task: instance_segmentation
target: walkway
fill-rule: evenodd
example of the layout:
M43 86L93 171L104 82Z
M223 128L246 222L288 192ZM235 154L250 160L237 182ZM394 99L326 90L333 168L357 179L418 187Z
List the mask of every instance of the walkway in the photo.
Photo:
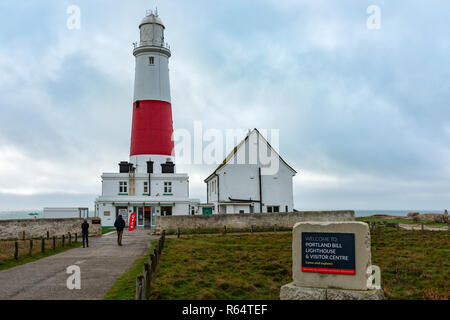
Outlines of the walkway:
M145 254L150 245L150 240L157 239L159 236L151 236L149 230L137 230L132 232L124 231L122 247L117 246L116 232L95 238L90 238L90 248L76 248L26 264L6 270L0 272L0 299L65 300L74 300L81 299L85 300L102 299L117 279L128 269L132 266L135 260ZM66 273L66 268L71 265L79 265L81 272L81 289L68 290L66 283L67 279L71 275Z

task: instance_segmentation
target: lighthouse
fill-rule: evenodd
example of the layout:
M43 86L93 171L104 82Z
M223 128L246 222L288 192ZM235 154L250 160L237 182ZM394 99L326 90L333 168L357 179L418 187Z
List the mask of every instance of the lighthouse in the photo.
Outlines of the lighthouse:
M133 54L135 61L135 70L134 91L132 105L132 119L129 161L120 161L118 172L108 173L102 173L102 194L95 200L95 214L100 217L103 226L111 226L120 214L127 222L132 214L136 212L136 228L155 228L157 216L190 215L198 213L199 199L189 199L189 176L185 173L177 173L175 168L172 111L170 90L169 71L169 59L171 55L171 51L165 40L164 33L165 27L157 12L149 11L139 24L139 42L134 43Z
M139 42L134 44L133 54L135 58L135 74L130 151L130 163L134 164L138 173L147 171L147 162L152 161L155 173L161 172L161 164L168 164L167 168L171 167L175 171L174 158L173 125L169 73L169 60L171 52L164 35L165 27L157 12L154 13L150 11L139 24L140 38Z

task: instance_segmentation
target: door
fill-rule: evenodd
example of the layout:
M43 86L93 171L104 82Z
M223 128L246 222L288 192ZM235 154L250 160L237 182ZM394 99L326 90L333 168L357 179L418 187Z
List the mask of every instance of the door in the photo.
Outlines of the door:
M156 207L151 207L151 228L155 228L156 226Z
M208 208L204 207L202 209L202 214L205 215L212 215L212 208Z
M144 214L144 227L146 228L150 228L151 224L151 207L145 207Z
M142 207L137 207L137 226L140 227L144 227L144 208Z

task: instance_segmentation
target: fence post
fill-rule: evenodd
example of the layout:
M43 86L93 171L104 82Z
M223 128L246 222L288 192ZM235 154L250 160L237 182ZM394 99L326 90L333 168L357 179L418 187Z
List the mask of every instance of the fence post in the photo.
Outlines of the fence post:
M151 278L149 265L146 261L144 264L143 270L144 284L144 296L147 301L150 297L150 288Z
M56 238L57 237L53 236L53 250L57 249L56 248Z
M225 224L224 226L223 235L226 235L227 233L227 228Z
M142 275L138 275L136 279L136 300L144 300L142 299L143 293L143 280L144 280Z
M78 240L77 233L75 233L75 241L77 244Z
M25 231L23 231L22 234L22 240L25 240Z
M45 238L42 238L41 241L41 252L43 252L44 254L45 250Z
M157 267L156 257L153 252L150 256L151 264L150 263L151 272L153 275L156 271L156 265Z
M29 254L31 257L32 255L33 245L33 241L34 240L30 239Z
M153 253L155 257L155 261L156 263L155 268L156 266L157 265L159 261L159 257L157 249L155 248L153 252Z
M72 243L71 240L71 234L69 231L68 235L68 239L69 239L68 244L70 247Z
M177 228L177 238L180 238L180 228Z
M18 260L18 243L19 242L15 241L14 257L15 260Z
M47 233L47 241L49 238L49 231L47 231L46 235Z
M65 235L62 235L62 247L64 247L65 243Z

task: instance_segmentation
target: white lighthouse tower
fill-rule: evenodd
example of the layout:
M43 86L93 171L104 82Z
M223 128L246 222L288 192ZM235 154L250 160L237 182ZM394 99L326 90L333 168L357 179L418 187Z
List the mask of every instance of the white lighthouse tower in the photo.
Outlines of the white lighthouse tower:
M165 43L164 36L165 27L157 13L149 12L139 24L140 34L140 43L135 43L133 53L136 62L132 119L131 137L129 161L123 161L119 163L119 173L102 173L102 195L96 199L95 206L96 213L102 220L102 226L111 226L119 214L127 220L131 213L136 212L137 216L136 220L137 228L154 227L156 223L156 217L160 215L183 215L194 214L198 212L199 199L189 199L189 176L184 173L175 173L172 113L168 64L171 53L169 46Z
M161 172L161 164L173 162L174 151L172 114L168 63L171 53L169 46L165 43L164 34L165 27L157 12L151 12L143 19L139 26L140 32L140 42L136 44L133 53L136 60L132 126L130 156L130 162L134 164L138 173L146 170L148 160L153 161L154 173Z

